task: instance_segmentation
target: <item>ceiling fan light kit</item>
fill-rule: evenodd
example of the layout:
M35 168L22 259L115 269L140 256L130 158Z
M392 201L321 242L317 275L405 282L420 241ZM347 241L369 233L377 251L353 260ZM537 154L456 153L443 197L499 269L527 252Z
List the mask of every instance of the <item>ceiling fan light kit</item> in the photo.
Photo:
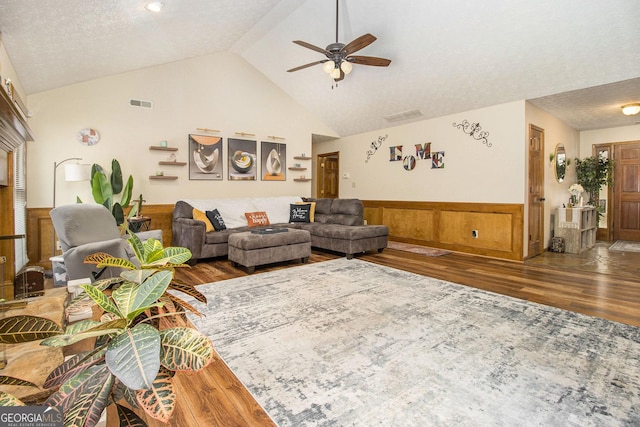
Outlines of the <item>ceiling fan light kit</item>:
M292 42L325 55L327 59L321 60L306 64L287 70L287 72L292 72L320 64L324 64L323 67L324 72L330 75L334 82L340 81L353 70L353 63L361 65L387 67L391 62L391 60L383 58L364 56L353 56L352 54L366 47L375 41L376 37L370 34L366 34L359 37L346 45L338 41L338 0L336 0L336 42L330 44L324 49L303 41L297 40Z
M638 103L634 103L632 104L628 104L621 107L623 114L628 116L633 115L637 115L640 111L640 104Z

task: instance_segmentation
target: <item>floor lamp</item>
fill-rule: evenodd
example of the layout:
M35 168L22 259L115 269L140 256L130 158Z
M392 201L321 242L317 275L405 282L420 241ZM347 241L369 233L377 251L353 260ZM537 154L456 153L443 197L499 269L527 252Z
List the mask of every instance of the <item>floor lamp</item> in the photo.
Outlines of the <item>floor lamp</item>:
M73 163L65 165L65 181L69 182L78 181L85 181L90 180L90 166L86 164ZM56 182L57 168L66 162L74 160L77 161L82 160L82 158L75 158L68 158L60 162L54 162L53 175L53 208L56 208ZM53 232L52 233L52 256L56 256L56 238L55 229L52 225Z

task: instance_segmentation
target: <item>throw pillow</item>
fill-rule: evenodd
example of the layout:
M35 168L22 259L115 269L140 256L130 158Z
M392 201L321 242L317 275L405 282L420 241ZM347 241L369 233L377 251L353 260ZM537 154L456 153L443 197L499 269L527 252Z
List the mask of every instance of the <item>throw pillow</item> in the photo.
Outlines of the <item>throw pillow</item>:
M296 204L300 204L301 205L306 204L310 205L309 220L308 222L314 222L315 210L316 202L296 202Z
M290 204L290 215L289 222L293 223L294 222L306 222L306 223L310 222L310 214L311 204Z
M266 212L246 212L245 215L249 227L266 226L271 225L268 218Z
M193 211L192 215L194 220L198 220L204 222L205 224L205 228L206 232L210 232L215 230L212 224L207 217L207 216L204 212L194 208Z
M213 226L216 231L221 231L226 229L226 226L222 216L217 209L213 209L215 210L205 212L208 219L209 219Z

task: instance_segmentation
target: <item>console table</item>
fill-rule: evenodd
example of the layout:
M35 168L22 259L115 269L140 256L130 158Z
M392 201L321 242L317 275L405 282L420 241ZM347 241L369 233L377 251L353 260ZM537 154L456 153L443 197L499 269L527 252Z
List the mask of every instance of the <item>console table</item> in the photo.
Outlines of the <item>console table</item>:
M595 207L591 206L586 207L568 208L557 208L554 223L554 235L564 238L565 242L565 252L570 253L578 253L590 249L595 245L597 228L597 213Z

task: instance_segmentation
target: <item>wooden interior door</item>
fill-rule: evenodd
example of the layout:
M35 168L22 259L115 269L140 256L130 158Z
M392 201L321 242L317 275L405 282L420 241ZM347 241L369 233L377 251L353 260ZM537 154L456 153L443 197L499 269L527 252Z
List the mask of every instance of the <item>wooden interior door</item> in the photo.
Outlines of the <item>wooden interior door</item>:
M315 169L318 171L317 184L317 197L322 198L339 198L339 152L334 152L332 153L318 154L318 167Z
M614 239L621 240L640 241L640 141L638 142L619 144L614 144L614 157L615 161L614 172L614 219L613 229Z
M544 130L533 125L530 125L529 134L528 164L529 168L528 185L528 237L528 258L542 254L544 247L543 241L544 237L544 162L543 154L544 144Z

